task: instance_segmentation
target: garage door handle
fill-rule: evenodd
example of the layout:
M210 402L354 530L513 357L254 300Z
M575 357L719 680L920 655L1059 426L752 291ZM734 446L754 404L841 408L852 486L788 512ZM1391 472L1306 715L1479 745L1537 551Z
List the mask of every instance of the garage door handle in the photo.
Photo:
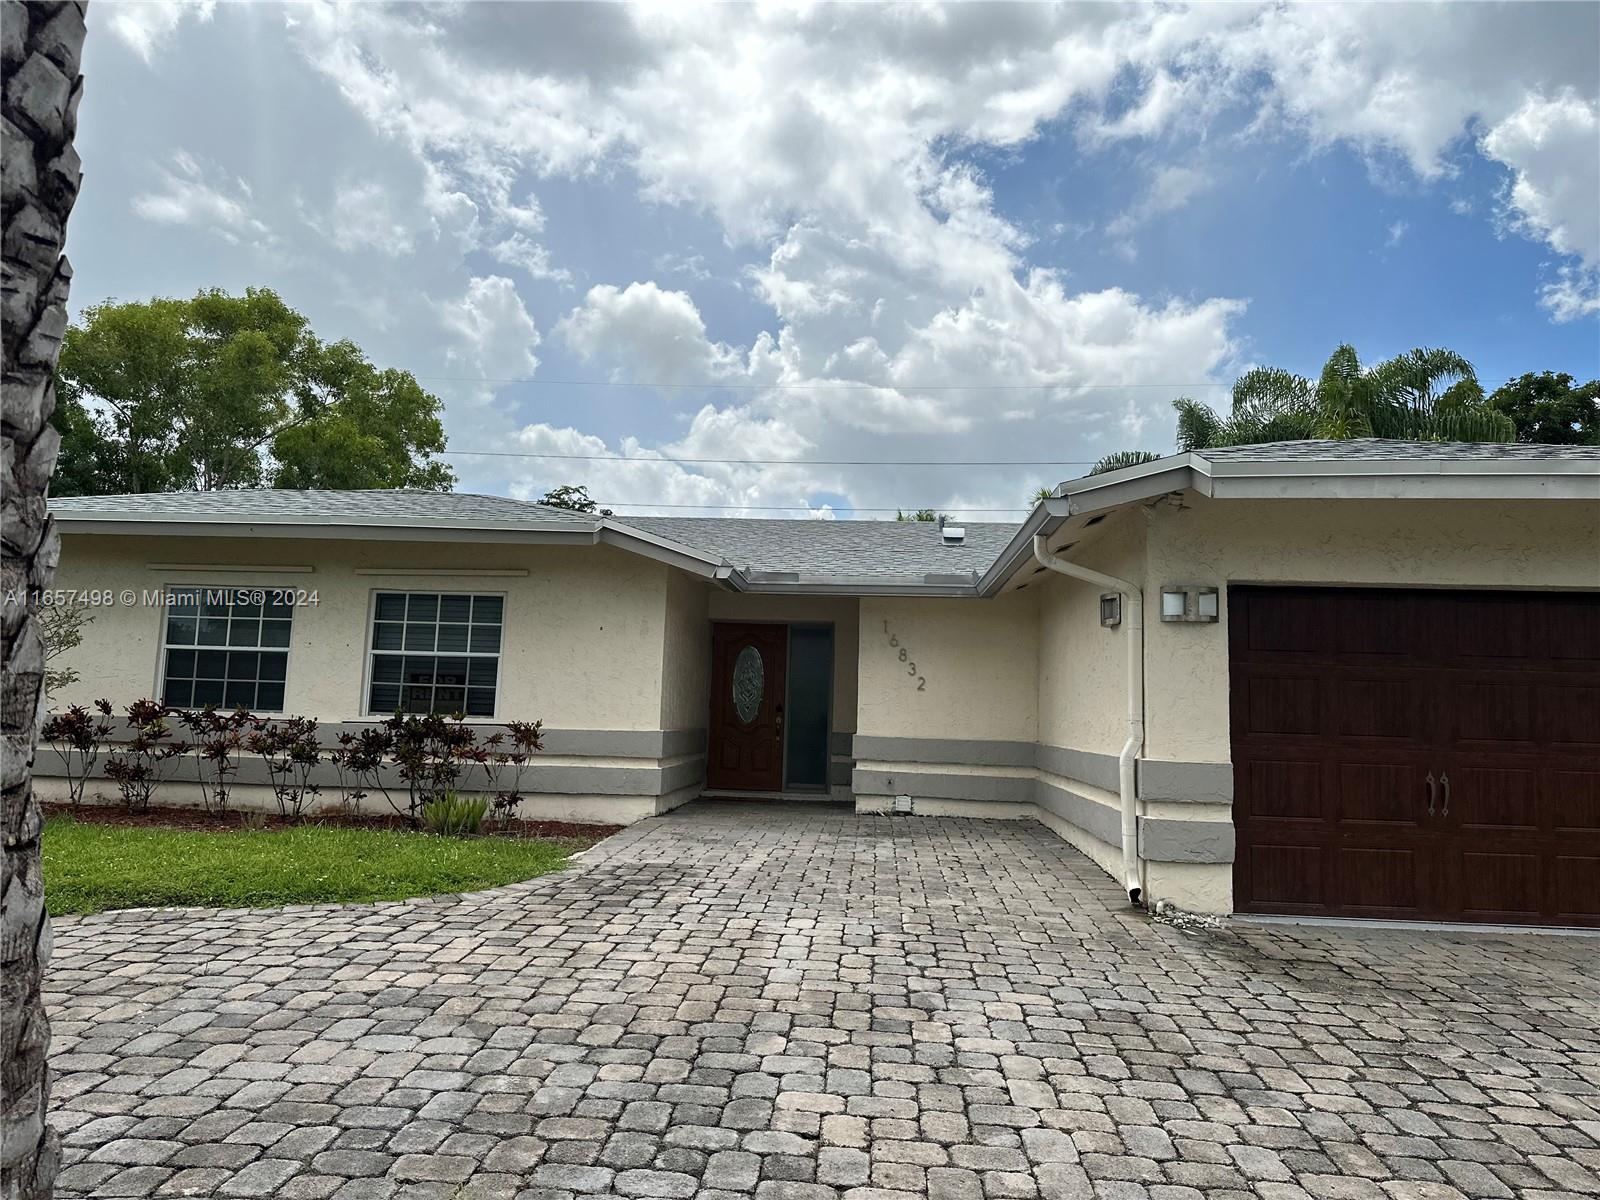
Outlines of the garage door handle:
M1443 792L1443 804L1442 815L1447 818L1449 814L1450 798L1450 785L1447 774L1441 772L1440 781Z
M1431 772L1426 777L1426 782L1428 789L1428 804L1427 813L1430 818L1435 814L1435 802L1437 787L1434 777Z

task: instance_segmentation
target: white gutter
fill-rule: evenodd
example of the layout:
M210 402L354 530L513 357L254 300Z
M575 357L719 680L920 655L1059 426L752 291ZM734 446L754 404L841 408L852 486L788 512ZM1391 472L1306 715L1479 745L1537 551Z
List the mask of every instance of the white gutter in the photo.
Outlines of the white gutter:
M1141 589L1133 583L1068 562L1049 552L1047 535L1035 534L1033 541L1034 558L1044 567L1070 577L1119 592L1126 605L1123 622L1128 634L1127 656L1128 694L1127 739L1119 756L1119 797L1121 813L1121 842L1124 884L1133 903L1138 904L1143 893L1138 847L1136 762L1144 744L1143 647L1143 603Z

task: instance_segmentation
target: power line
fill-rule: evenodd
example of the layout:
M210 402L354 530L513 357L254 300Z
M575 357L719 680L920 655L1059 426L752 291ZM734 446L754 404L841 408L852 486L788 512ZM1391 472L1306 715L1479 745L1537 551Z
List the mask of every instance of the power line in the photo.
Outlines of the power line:
M420 382L480 383L502 385L629 389L730 391L887 391L910 392L1009 391L1051 391L1067 389L1182 389L1231 388L1232 384L1215 380L1180 382L1104 382L1075 380L1043 383L985 383L963 384L879 383L860 381L797 384L713 381L686 382L678 381L598 380L506 377L413 375ZM1510 380L1478 380L1481 386L1496 385Z
M662 457L653 458L612 454L587 455L546 452L529 452L446 449L437 453L445 455L595 461L613 461L648 464L675 464L833 466L994 467L1089 466L1098 460L840 460Z

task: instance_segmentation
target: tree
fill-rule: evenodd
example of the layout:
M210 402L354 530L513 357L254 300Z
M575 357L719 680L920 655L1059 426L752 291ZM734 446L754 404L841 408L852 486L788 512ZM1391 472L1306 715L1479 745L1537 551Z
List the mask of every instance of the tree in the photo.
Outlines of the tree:
M598 504L589 496L586 486L561 485L548 490L538 503L550 507L585 513L596 513L604 518L614 515L612 510L599 508Z
M422 389L410 372L377 369L349 340L323 344L311 331L307 320L268 288L248 288L241 297L210 289L188 300L110 301L87 309L63 340L57 376L60 402L53 422L62 435L62 467L52 491L60 495L273 486L336 489L406 487L448 490L455 480L451 468L431 457L445 448L440 399Z
M1156 461L1162 457L1159 453L1142 450L1126 450L1112 453L1101 458L1091 468L1087 474L1092 475L1104 473L1127 467Z
M1488 404L1511 419L1516 429L1516 440L1525 443L1600 445L1600 379L1578 385L1570 374L1546 371L1539 374L1528 373L1504 384L1488 397Z
M1364 370L1353 347L1345 343L1335 350L1315 382L1280 368L1264 367L1245 372L1233 385L1231 410L1226 416L1189 397L1177 399L1177 440L1180 450L1316 438L1340 440L1370 437L1430 441L1502 442L1516 438L1513 422L1486 402L1471 363L1457 353L1442 349L1416 349Z
M43 687L48 698L53 698L60 690L78 681L79 673L75 668L61 666L51 667L51 662L82 643L85 627L94 621L94 615L82 606L58 604L42 605L36 616L44 648L45 669Z
M82 83L79 69L85 29L83 3L3 1L0 61L5 81L0 108L0 206L3 210L3 264L0 268L0 341L3 345L3 400L0 404L0 490L6 513L0 532L6 587L0 597L0 729L6 748L0 795L0 1085L0 1195L19 1200L41 1200L51 1195L59 1162L59 1140L48 1124L50 1028L40 989L50 944L39 849L43 822L30 779L42 712L45 653L37 622L38 596L52 581L60 544L45 501L59 443L50 421L56 398L53 380L63 330L71 268L61 251L82 175L73 142Z
M896 521L904 523L915 522L936 522L940 520L941 514L932 509L923 508L908 513L897 509Z

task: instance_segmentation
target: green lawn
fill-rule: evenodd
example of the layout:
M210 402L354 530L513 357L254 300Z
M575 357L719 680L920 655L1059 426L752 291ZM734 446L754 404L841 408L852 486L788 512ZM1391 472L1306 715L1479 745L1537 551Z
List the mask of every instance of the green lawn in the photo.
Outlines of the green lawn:
M43 843L47 906L50 914L86 914L109 909L160 906L262 907L290 904L387 900L472 890L524 880L560 869L584 843L507 837L447 838L428 834L313 825L266 831L207 832L83 823L59 816L47 821Z

